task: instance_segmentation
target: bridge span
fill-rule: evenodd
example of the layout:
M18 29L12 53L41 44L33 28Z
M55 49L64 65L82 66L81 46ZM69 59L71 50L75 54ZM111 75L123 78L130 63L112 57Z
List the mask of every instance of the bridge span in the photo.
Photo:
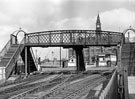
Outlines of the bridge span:
M97 30L56 30L54 31L46 31L30 33L25 34L25 44L26 46L35 47L33 46L40 47L59 47L57 46L66 47L70 48L68 47L80 46L80 45L84 47L93 46L115 46L119 43L120 43L123 36L124 35L120 32L106 31L102 31L98 32Z
M25 46L28 47L56 47L73 48L75 50L77 59L76 65L77 63L77 71L84 71L85 69L84 61L83 56L83 48L85 48L89 46L116 46L120 43L123 36L122 33L118 32L106 31L102 31L98 32L97 30L57 30L53 31L45 31L41 32L29 33L25 34Z
M11 76L13 72L16 73L17 63L18 58L21 56L23 61L25 65L25 74L26 76L32 72L37 71L37 66L32 49L30 48L33 47L57 47L72 48L75 50L76 54L76 59L77 71L85 71L85 67L83 55L83 48L86 48L90 46L103 46L108 47L113 46L117 46L117 57L118 55L117 65L115 71L113 75L114 75L106 90L107 90L108 93L111 88L112 85L116 90L114 83L118 85L117 90L119 90L119 92L121 99L128 99L128 82L127 78L129 73L130 75L134 75L134 71L130 71L133 70L134 56L134 44L129 43L125 42L127 39L124 33L119 32L107 31L87 30L62 30L46 31L30 33L27 33L22 30L17 30L19 31L15 31L15 33L11 34L11 38L2 50L0 54L1 62L0 60L0 65L2 73L2 79L7 79ZM22 41L18 44L18 35L20 32L24 32L24 37ZM128 52L131 52L129 56L128 57ZM133 59L132 60L132 61L129 60Z

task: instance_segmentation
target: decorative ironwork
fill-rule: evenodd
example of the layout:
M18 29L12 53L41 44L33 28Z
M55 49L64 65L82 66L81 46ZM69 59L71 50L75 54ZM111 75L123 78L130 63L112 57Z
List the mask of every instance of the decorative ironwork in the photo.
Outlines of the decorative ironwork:
M36 46L40 45L45 46L56 46L73 45L81 45L85 46L96 45L101 45L103 46L108 45L112 46L110 45L116 45L121 42L123 35L121 32L104 31L100 31L100 33L97 33L96 30L57 30L55 31L45 31L41 32L29 33L25 35L26 37L26 46L30 46L34 45Z
M135 33L135 29L134 29L130 26L129 28L123 31L124 37L124 43L135 43L135 41L133 39L131 42L130 37L130 32L127 31L133 31L131 32ZM131 34L131 36L135 38L135 35ZM128 33L128 36L126 38L126 33Z

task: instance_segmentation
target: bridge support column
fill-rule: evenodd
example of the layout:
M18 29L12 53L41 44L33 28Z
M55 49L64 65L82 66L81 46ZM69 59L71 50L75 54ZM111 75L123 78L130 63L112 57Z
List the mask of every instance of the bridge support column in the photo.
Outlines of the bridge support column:
M14 69L14 73L15 75L18 74L18 68L17 63L16 61Z
M83 53L83 46L77 46L73 48L75 50L76 54L76 61L77 71L85 71L85 67Z
M27 69L28 67L27 64L28 66L27 61L28 57L27 56L28 52L27 54L27 47L25 47L25 74L26 78L28 74Z

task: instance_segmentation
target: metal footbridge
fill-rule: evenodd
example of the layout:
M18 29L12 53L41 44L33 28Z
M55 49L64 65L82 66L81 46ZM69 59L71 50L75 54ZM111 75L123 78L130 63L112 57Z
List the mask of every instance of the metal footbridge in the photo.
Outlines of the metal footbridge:
M115 46L119 43L121 42L122 37L122 33L118 32L106 31L100 31L100 33L99 33L95 30L56 30L54 31L47 31L31 33L27 33L25 36L25 45L27 46L34 47L32 46L41 47L49 47L47 46L56 47L60 46L63 47L69 47L76 46L80 45L85 47L90 46Z
M84 47L93 46L115 46L120 43L123 36L122 33L109 31L100 31L100 33L95 30L62 30L48 31L29 33L27 33L22 30L19 30L15 33L11 34L11 38L5 46L1 52L0 57L1 55L1 59L0 66L4 68L5 70L5 77L9 79L10 75L15 67L19 55L21 55L22 58L25 64L26 66L27 64L27 69L26 69L28 73L32 72L37 69L36 65L33 66L34 62L34 58L33 57L30 61L29 59L30 55L32 57L33 55L31 50L31 47L60 47L71 48L71 47L76 51L77 59L77 64L78 70L85 70L84 66L84 62L80 62L83 61L83 53L82 51ZM18 43L18 39L17 37L20 32L23 32L24 34L24 38L20 44ZM33 69L34 68L36 69Z
M16 35L15 33L11 34L11 38L2 50L0 54L0 60L1 58L0 65L2 73L2 78L4 79L8 79L11 75L17 71L17 61L19 57L21 57L23 61L25 66L24 67L26 75L31 73L32 72L37 71L37 66L33 52L31 48L32 47L57 47L72 48L74 49L76 53L76 57L77 71L85 71L85 67L83 55L83 48L86 48L90 46L103 46L108 47L113 46L117 46L117 54L118 58L117 61L117 65L111 80L110 80L109 84L105 90L107 95L110 90L116 90L116 87L119 91L119 96L117 92L117 94L117 95L123 99L127 99L128 95L128 89L127 80L128 72L130 75L134 75L134 71L130 71L134 69L133 65L135 61L134 60L134 47L133 49L134 44L129 43L131 42L126 43L127 38L125 37L125 33L129 30L135 30L130 28L123 33L119 32L107 31L87 30L62 30L46 31L30 33L27 33L20 29L21 30L16 31ZM18 35L20 32L24 32L24 37L22 41L23 42L18 43ZM129 51L130 53L131 51L130 56L126 55ZM118 85L119 86L115 86L114 83ZM125 64L126 61L126 66ZM109 87L112 86L114 87ZM112 93L115 94L116 94L116 93Z

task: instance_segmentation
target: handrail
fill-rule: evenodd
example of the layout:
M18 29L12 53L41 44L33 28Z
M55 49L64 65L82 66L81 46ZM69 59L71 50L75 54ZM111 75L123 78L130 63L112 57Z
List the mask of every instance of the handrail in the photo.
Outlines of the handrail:
M7 65L6 65L6 71L8 67L11 66L13 63L16 62L16 57L18 55L18 53L21 52L24 46L24 41L25 39L23 38L23 39L13 55L10 59ZM8 77L5 77L8 78ZM23 44L23 46L22 45ZM7 75L6 76L7 76ZM8 75L9 76L9 75Z
M17 44L17 37L15 35L11 34L10 38L11 36L11 44Z
M74 32L75 33L80 32L78 33L83 32L96 32L96 30L52 30L50 31L46 31L34 32L26 34L27 35L37 34L48 33L48 34L52 33L56 34L54 33L60 33L65 32L63 33L72 32L70 33ZM100 31L101 33L104 32L109 32L115 34L123 34L121 32L117 32L109 31Z
M33 49L31 48L30 47L30 51L32 55L32 57L37 68L38 70L38 64L34 55Z
M107 97L110 92L110 90L113 92L115 93L117 92L114 92L115 91L110 89L113 87L115 87L111 85L113 85L115 80L116 80L116 82L118 81L114 78L117 76L117 71L116 69L113 73L113 74L110 80L104 90L102 90L99 96L99 99L102 97L105 97L102 99L109 99L111 98L107 98ZM114 85L116 86L118 85Z

